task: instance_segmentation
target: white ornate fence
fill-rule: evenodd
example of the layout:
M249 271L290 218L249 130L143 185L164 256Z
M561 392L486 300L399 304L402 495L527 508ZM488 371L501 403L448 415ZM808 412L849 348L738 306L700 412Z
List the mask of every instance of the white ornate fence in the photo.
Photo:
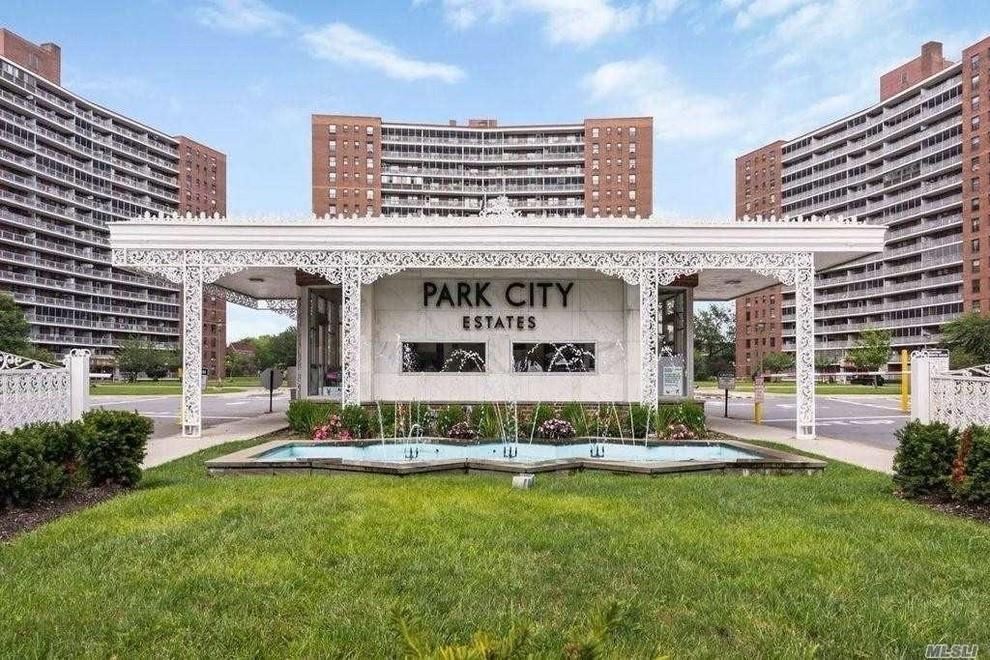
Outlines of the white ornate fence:
M990 425L990 364L955 370L948 370L948 355L943 351L916 351L912 356L912 418L925 422L943 422L953 427L962 428L973 424Z
M88 407L89 369L90 350L74 349L63 361L62 366L48 364L0 351L0 430L9 430L32 422L78 420Z

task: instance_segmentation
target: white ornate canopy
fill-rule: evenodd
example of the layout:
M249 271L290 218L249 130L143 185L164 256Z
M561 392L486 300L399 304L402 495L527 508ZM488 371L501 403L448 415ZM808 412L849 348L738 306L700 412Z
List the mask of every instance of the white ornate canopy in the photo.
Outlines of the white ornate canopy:
M657 404L658 288L684 275L698 274L697 299L732 299L779 281L795 287L797 330L797 434L802 437L814 436L814 358L813 283L815 270L840 264L883 248L884 227L859 224L852 220L760 218L735 222L639 220L588 218L524 218L492 212L476 218L413 217L409 218L374 217L347 219L157 217L110 225L113 264L157 275L184 286L184 347L200 346L202 294L205 286L234 302L292 313L296 269L320 276L342 288L343 402L359 403L361 286L407 269L591 269L639 287L641 328L641 398L646 405ZM201 416L201 351L184 349L183 407L185 435L199 435Z

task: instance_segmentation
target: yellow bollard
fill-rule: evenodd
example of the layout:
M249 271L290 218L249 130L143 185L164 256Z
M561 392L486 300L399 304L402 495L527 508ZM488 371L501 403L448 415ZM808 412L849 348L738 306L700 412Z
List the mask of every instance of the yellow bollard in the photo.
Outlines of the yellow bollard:
M909 378L908 351L905 349L901 349L901 410L906 413L910 411L909 388Z
M762 402L754 401L754 423L758 424L762 424Z

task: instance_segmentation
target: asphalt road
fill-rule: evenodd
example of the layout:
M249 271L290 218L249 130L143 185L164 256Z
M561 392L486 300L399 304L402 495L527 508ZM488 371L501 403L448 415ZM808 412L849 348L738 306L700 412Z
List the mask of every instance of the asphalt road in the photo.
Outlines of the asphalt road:
M147 395L117 396L91 396L91 406L96 407L125 410L135 410L153 419L155 426L152 438L166 437L181 432L178 417L180 402L180 395ZM204 429L222 423L259 415L268 412L269 400L267 391L256 390L241 393L204 395L202 412ZM276 411L284 411L288 406L288 391L275 391L272 408Z
M909 417L900 411L898 397L878 395L816 396L817 429L820 434L830 437L858 442L890 449L896 448L894 432L906 422ZM155 423L153 438L167 437L180 431L178 416L180 397L176 395L148 396L92 396L92 406L137 411L153 419ZM266 391L256 390L234 394L208 395L203 396L203 423L205 427L258 415L268 411L268 397ZM764 407L764 423L789 430L795 428L795 397L791 395L767 395ZM751 398L730 398L729 417L751 420L753 404ZM706 402L706 413L710 416L722 416L724 402L710 398ZM285 390L275 393L274 410L283 412L288 406L288 394Z
M908 415L900 411L899 397L895 395L830 395L816 397L816 427L819 434L832 438L854 441L888 449L896 449L897 443L893 433L908 421ZM764 423L793 431L795 427L795 395L767 395L764 404ZM729 399L729 418L752 420L753 402L750 398ZM722 400L707 399L705 412L710 416L722 416L724 408Z

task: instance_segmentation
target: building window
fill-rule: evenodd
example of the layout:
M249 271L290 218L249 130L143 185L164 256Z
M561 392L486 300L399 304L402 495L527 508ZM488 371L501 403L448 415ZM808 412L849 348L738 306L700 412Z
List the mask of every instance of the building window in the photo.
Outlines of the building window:
M402 342L402 372L411 373L437 372L442 373L476 373L485 371L486 343L440 342Z
M975 279L971 281L971 289L972 293L979 293L981 289L980 288L981 283L979 279Z
M592 138L598 138L599 136L599 128L595 127L593 128L592 129Z
M971 273L979 273L981 269L980 259L974 258L971 262Z
M595 343L576 342L534 343L522 342L513 342L513 370L518 373L537 373L570 372L592 373L596 370Z

